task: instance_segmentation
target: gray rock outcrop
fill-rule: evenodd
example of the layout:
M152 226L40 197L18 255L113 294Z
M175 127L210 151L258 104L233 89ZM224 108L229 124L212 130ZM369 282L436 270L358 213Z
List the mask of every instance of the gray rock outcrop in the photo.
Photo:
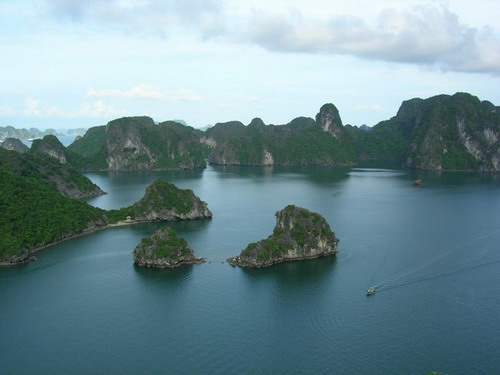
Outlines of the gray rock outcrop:
M0 147L4 148L5 149L15 151L21 153L25 153L29 151L29 147L25 145L22 141L16 138L9 138L5 139L1 144L0 142Z

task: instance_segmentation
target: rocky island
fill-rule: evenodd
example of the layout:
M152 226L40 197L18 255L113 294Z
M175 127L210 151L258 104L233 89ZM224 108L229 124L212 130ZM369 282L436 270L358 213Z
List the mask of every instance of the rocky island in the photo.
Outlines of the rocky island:
M134 259L134 264L145 267L162 268L175 268L187 264L197 264L205 262L205 258L195 257L193 251L188 245L185 239L177 236L176 232L172 229L168 227L157 230L150 238L144 238L141 242L135 249L133 253Z
M260 268L287 261L308 259L315 258L322 256L333 255L337 254L337 245L339 241L324 218L318 214L305 209L293 205L289 205L282 210L276 213L276 225L272 235L267 238L256 243L251 243L242 251L240 255L227 259L228 263L234 266L254 268Z
M208 208L206 203L194 194L192 190L188 189L180 189L164 180L159 179L147 187L144 197L138 202L128 207L117 210L111 210L107 212L111 223L121 222L126 221L130 223L135 222L172 221L183 220L189 220L211 218L212 214Z

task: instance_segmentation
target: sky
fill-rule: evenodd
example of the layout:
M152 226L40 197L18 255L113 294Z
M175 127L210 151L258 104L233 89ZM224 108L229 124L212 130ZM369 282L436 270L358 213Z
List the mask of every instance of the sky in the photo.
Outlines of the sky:
M402 0L362 0L358 1L306 0L0 0L0 126L51 128L62 129L102 125L118 117L148 115L158 122L179 119L194 127L202 127L220 122L237 120L247 124L257 116L267 124L284 124L299 116L314 117L324 103L334 103L338 109L344 124L372 126L395 115L402 102L415 97L426 98L434 95L467 92L500 106L500 0L436 0L424 1Z

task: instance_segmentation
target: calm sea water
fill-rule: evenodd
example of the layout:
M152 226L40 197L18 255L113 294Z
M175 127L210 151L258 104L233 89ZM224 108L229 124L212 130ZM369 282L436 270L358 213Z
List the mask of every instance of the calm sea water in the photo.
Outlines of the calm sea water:
M0 374L428 374L431 370L452 374L500 374L500 176L462 173L436 173L374 168L262 168L209 166L206 170L138 173L92 173L86 174L109 194L88 201L102 208L119 208L141 198L148 183L162 177L182 188L189 188L208 203L214 215L212 220L170 223L208 263L171 270L142 269L134 266L131 253L140 240L164 225L155 223L114 228L71 240L38 253L38 262L24 266L0 270ZM266 237L273 231L276 211L292 203L322 214L340 239L338 256L278 265L269 269L247 270L230 267L224 259L237 254L249 243ZM364 291L373 284L380 290L369 298ZM412 186L416 178L424 179L421 187Z

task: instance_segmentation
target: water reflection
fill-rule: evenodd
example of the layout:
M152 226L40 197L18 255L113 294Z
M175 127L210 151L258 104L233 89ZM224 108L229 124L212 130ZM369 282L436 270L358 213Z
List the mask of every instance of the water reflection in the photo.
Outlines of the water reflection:
M169 269L160 269L143 267L134 265L134 270L137 277L141 279L141 281L147 282L151 284L159 284L163 285L166 284L170 288L178 286L183 286L190 280L194 265L184 265L177 268Z
M327 256L308 260L287 262L281 263L270 267L258 269L242 268L243 275L252 282L266 282L274 280L283 288L293 288L298 285L302 286L306 285L310 286L316 283L321 283L328 277L335 267L337 260L335 256Z

